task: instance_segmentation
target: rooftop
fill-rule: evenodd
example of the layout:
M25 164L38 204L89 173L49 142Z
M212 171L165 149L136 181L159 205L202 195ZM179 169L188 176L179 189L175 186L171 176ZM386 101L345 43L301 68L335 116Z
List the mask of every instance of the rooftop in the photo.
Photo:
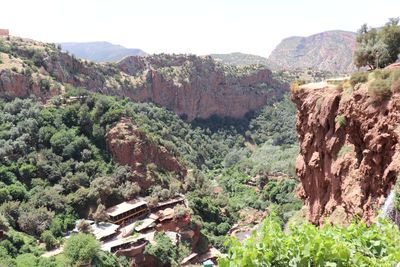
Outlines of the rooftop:
M150 218L147 218L143 220L140 225L135 227L135 231L139 232L146 229L146 228L151 227L154 225L155 220Z
M141 234L137 236L130 236L123 238L115 239L111 241L107 242L104 243L101 247L102 250L107 251L111 251L111 248L117 246L128 243L133 242L139 241L140 239L144 239L150 241L148 242L152 242L154 239L155 231L153 231L145 234Z
M114 224L106 222L101 222L97 224L94 221L90 220L84 220L90 225L93 235L99 240L103 238L111 235L117 232L119 225ZM79 232L77 228L77 227L82 220L77 220L76 222L76 226L73 230L73 232Z
M143 205L147 205L147 202L142 200L136 201L138 200L131 200L133 201L123 202L115 206L111 207L107 209L107 213L108 215L113 217L141 206Z
M90 225L92 226L93 235L94 234L96 238L97 239L99 240L105 237L109 236L115 233L116 233L117 229L118 229L119 225L114 224L110 223L106 223L102 222L102 223Z

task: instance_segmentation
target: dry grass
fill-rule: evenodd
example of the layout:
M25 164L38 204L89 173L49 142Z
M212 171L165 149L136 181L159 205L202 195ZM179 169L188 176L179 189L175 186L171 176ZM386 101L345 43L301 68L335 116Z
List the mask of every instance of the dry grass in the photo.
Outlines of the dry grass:
M7 69L12 70L16 70L19 72L20 72L24 69L22 60L14 57L10 58L8 54L2 53L0 53L0 58L2 63L0 65L0 70L4 70Z

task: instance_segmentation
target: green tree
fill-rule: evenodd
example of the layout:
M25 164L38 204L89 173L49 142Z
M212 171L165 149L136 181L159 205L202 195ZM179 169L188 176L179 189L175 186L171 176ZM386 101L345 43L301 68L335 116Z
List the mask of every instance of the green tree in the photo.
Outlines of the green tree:
M145 249L144 253L147 254L154 256L157 260L157 266L170 266L173 264L177 265L177 264L176 260L178 256L177 251L177 246L174 245L169 237L163 233L156 233L155 236L156 245L147 245Z
M8 231L8 230L10 226L8 221L6 217L1 213L0 214L0 231L6 231L4 232Z
M389 54L390 62L394 62L397 60L400 53L400 26L399 24L400 20L397 16L397 18L390 18L389 20L382 29L381 32L381 37L383 41L387 47L388 51Z
M54 216L54 212L49 211L46 207L41 207L36 209L25 205L20 212L20 215L18 219L18 223L21 229L25 232L31 235L38 236L50 227L52 220Z
M90 264L93 259L98 253L100 249L100 245L93 235L87 234L79 233L73 235L65 242L64 249L64 254L69 261L73 266L78 266L82 264Z
M97 223L101 222L105 222L109 220L109 217L106 211L106 209L104 205L103 204L99 204L95 212L94 214L93 212L93 220Z
M41 241L45 243L47 251L48 250L50 250L54 248L58 245L58 241L57 240L54 236L51 231L47 230L41 234Z
M353 62L358 67L362 67L367 66L371 69L381 68L396 61L400 52L400 31L399 18L391 18L387 24L380 29L370 28L365 24L360 28L356 41L358 42L353 56Z
M18 255L15 260L16 266L17 267L28 267L37 266L37 258L32 254L20 254L22 255Z

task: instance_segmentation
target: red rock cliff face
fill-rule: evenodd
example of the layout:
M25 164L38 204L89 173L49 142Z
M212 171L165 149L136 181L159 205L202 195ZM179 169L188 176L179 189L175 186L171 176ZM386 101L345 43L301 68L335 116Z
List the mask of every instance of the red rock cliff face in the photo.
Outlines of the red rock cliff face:
M296 164L296 171L301 180L302 188L299 193L305 200L305 204L309 209L309 220L316 224L321 224L326 217L331 221L348 222L356 215L371 223L371 221L389 193L396 179L396 175L400 168L399 140L400 136L400 94L395 94L389 99L376 104L372 104L372 100L367 93L367 86L363 85L352 94L340 93L336 89L326 87L314 89L306 88L292 94L292 99L296 104L298 109L296 125L300 143L300 152ZM342 124L335 122L335 118L342 119ZM345 117L345 126L343 120Z
M147 165L151 163L155 164L159 169L176 173L178 176L182 177L186 176L187 172L186 168L182 166L174 156L165 148L150 141L145 134L137 129L130 119L123 118L111 128L106 137L108 149L109 149L115 162L121 165L128 165L132 167L133 178L141 187L143 189L150 187L154 181L146 180L145 174Z
M190 121L196 118L207 118L213 115L241 118L248 112L260 108L269 100L273 98L281 98L287 89L287 85L279 83L273 79L271 71L267 69L260 69L241 76L235 76L227 72L210 57L201 58L194 56L168 56L164 55L167 59L155 56L146 58L130 57L125 59L119 63L119 68L124 72L130 75L137 75L142 72L147 72L147 84L135 90L127 90L123 93L136 101L151 101L167 108L180 115L184 115Z
M91 91L112 95L127 97L135 101L152 102L167 108L191 121L197 118L208 118L213 116L241 118L248 112L259 109L269 101L281 98L288 90L288 85L274 80L271 71L262 67L244 67L226 66L215 61L210 57L201 57L190 55L155 55L144 57L129 57L116 64L98 64L85 62L58 50L54 47L35 41L13 37L10 41L4 41L13 51L16 58L29 62L34 59L36 68L25 67L23 73L10 75L10 70L2 71L0 79L0 96L21 97L27 97L32 94L43 96L37 85L32 84L32 72L40 72L42 76L61 84L68 84L78 87L83 87ZM53 94L48 93L43 97L46 99Z

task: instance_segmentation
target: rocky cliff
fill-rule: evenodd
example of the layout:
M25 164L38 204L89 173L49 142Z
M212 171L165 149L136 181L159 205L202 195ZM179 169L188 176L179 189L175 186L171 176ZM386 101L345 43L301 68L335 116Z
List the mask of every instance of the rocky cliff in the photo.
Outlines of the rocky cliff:
M394 93L391 97L378 101L369 95L367 84L358 84L355 88L342 91L325 83L314 85L306 85L297 89L292 95L292 99L297 106L297 121L296 125L300 143L300 154L297 159L296 166L296 171L301 180L302 187L299 193L308 209L310 221L316 224L320 224L325 220L345 223L358 216L366 221L371 222L395 183L397 174L400 169L400 144L400 94Z
M137 182L142 189L146 189L155 183L153 175L149 170L149 164L153 165L153 169L166 172L174 172L178 177L182 178L186 176L187 172L186 168L180 164L178 160L165 148L157 144L149 139L146 134L138 130L131 120L127 118L122 118L119 122L114 125L109 131L106 136L107 146L111 153L114 161L115 162L121 165L129 165L132 169L132 178L134 182Z
M163 106L186 118L190 121L196 118L207 118L213 115L228 117L241 118L248 112L262 107L266 102L281 98L288 88L287 84L281 83L273 79L271 71L261 66L229 66L216 62L210 57L199 57L191 55L156 55L145 57L128 57L116 64L99 64L83 61L59 50L54 45L13 37L9 40L3 39L0 43L0 51L4 57L14 58L22 64L18 70L8 64L0 63L0 96L17 97L24 97L34 94L38 96L50 96L55 88L62 88L67 84L106 94L127 97L136 101L150 101ZM21 79L14 79L15 74L11 74L11 69L18 73ZM42 86L39 91L36 84L49 86Z
M355 46L356 33L343 31L328 31L305 37L301 37L295 36L284 39L272 52L268 59L268 66L280 70L284 69L288 70L303 69L312 68L310 69L342 73L345 73L356 70L352 62L352 53Z

